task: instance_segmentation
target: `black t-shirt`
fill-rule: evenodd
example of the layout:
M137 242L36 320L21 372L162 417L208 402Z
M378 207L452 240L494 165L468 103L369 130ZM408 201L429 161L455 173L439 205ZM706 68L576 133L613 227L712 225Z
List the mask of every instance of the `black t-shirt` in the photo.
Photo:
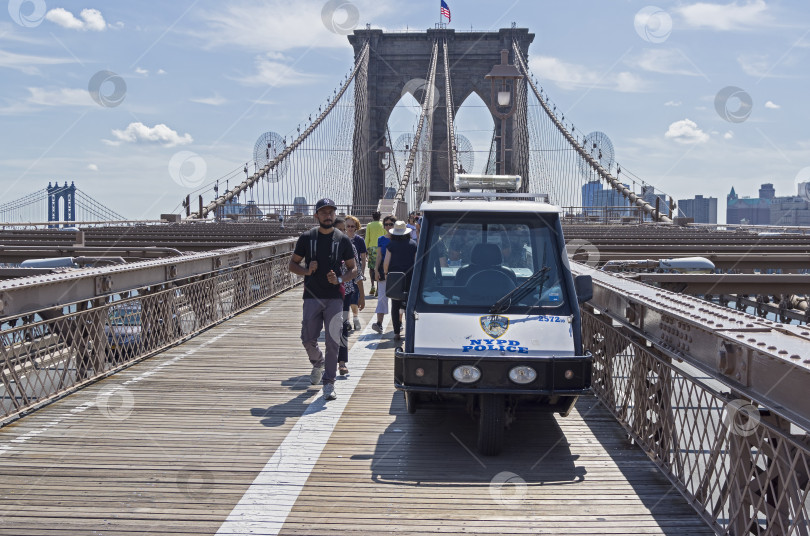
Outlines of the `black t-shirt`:
M400 272L407 273L413 270L417 248L416 242L412 240L392 240L388 245L387 249L391 254L391 258L389 264L388 272Z
M337 254L333 257L333 232L326 234L318 232L315 250L315 258L318 264L317 270L310 276L306 276L304 280L304 299L343 299L340 290L340 285L330 283L326 277L331 269L339 277L341 261L354 259L351 240L344 234L337 245ZM307 259L311 254L311 243L310 232L300 235L293 253Z

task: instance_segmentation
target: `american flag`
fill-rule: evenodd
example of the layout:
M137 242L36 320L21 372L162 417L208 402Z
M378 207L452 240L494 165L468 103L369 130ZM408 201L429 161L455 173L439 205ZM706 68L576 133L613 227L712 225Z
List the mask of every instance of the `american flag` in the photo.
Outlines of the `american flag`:
M441 0L440 15L446 17L449 23L451 20L451 15L450 10L447 3L446 4L445 0Z

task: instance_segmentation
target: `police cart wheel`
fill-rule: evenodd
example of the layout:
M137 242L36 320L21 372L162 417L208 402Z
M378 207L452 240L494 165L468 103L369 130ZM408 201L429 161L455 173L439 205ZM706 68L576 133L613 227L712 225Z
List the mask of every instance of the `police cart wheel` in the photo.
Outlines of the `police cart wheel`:
M478 436L478 450L482 455L491 456L499 454L503 446L506 411L505 413L505 396L493 394L482 394L479 401L480 409L480 414Z
M409 414L413 414L417 412L416 411L418 406L417 397L416 393L408 391L403 391L405 400L406 409Z

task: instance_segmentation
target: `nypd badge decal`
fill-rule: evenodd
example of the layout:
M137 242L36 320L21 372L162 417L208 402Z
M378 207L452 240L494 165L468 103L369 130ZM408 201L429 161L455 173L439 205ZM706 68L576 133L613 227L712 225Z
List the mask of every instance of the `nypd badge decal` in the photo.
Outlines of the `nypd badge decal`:
M483 331L492 338L497 338L504 334L508 330L509 324L509 318L501 315L487 315L480 317L479 322Z

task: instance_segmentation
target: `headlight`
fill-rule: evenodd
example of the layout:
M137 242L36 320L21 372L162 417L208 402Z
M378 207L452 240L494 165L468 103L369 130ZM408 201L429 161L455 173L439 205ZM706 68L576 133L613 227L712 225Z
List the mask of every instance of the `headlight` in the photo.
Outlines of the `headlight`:
M516 366L509 370L509 377L512 382L519 384L527 384L533 382L537 377L537 372L533 368L526 366Z
M458 382L465 383L473 383L479 380L481 376L481 371L477 367L470 365L460 365L453 370L453 376Z

